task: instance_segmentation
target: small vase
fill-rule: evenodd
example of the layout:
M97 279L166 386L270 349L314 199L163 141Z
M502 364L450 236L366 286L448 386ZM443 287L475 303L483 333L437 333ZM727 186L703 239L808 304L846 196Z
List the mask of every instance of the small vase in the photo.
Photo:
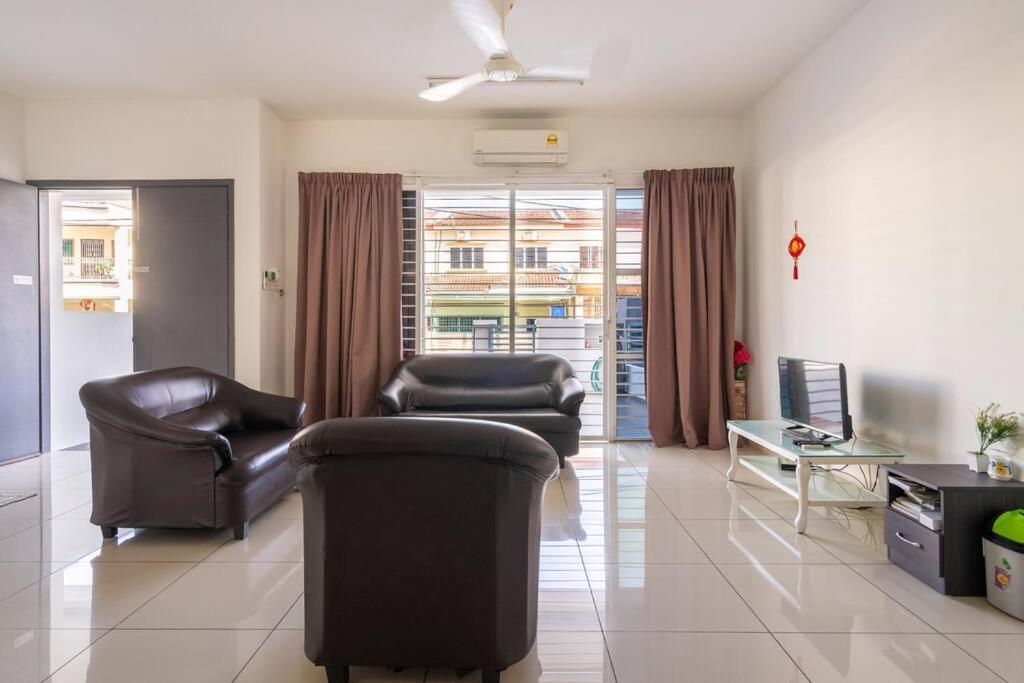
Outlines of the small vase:
M1012 480L1012 462L1009 456L1000 454L990 456L988 464L988 475L993 479L1003 481L1008 481Z
M987 472L989 462L989 458L986 454L974 451L969 451L966 457L968 466L971 471L981 473Z
M734 375L735 380L742 380L746 379L746 365L735 366Z

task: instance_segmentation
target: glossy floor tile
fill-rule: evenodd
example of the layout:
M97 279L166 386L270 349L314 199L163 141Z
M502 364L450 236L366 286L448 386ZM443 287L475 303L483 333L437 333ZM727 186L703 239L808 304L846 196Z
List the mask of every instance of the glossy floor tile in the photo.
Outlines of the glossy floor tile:
M91 643L104 634L107 630L69 629L22 629L0 629L0 680L22 683L34 683L45 679L79 654L87 649Z
M794 530L795 500L750 478L726 481L727 453L625 443L616 445L586 444L547 487L542 511L537 642L525 658L502 673L503 683L592 683L804 681L979 681L1024 679L1024 624L992 608L984 599L942 596L887 562L880 514L871 510L813 510L805 536ZM293 491L253 521L247 540L235 542L229 530L120 530L117 539L105 540L90 522L91 471L88 451L68 451L0 468L0 489L30 488L40 495L0 509L0 681L202 682L325 681L324 672L305 658L301 497ZM459 682L453 670L352 668L354 683ZM479 672L460 681L474 683Z
M940 632L945 633L980 634L1024 634L1024 622L993 608L984 597L946 596L924 584L898 566L889 564L883 565L858 566L853 568L874 585Z
M231 530L177 529L127 529L116 538L103 543L98 549L87 555L87 559L98 562L199 562L210 557L213 552L231 538Z
M997 674L1012 683L1024 683L1024 635L974 634L959 634L948 637L955 643L980 662Z
M501 673L501 683L613 683L617 680L601 633L541 632L532 648L524 658ZM457 683L478 680L479 673L474 672L460 679L453 670L431 668L425 680L429 683ZM633 680L619 677L619 681Z
M82 561L67 566L45 577L40 581L0 601L0 628L60 628L83 629L113 628L137 609L176 581L197 565L190 563L137 562L98 562Z
M839 565L729 564L719 566L726 578L771 632L894 633L928 633L934 630L847 566Z
M779 634L775 637L813 683L968 683L996 683L1002 679L943 636L936 634Z
M806 535L798 533L794 527L777 518L773 520L685 520L681 523L711 560L718 564L753 563L791 563L838 564L839 560Z
M809 519L805 535L840 560L848 564L887 564L888 560L885 546L882 540L882 523L880 519L869 522L855 516L839 513L837 519L826 518L822 519L816 518Z
M141 630L119 629L107 633L53 675L51 683L97 683L113 681L129 681L143 683L222 683L233 679L269 635L269 631L249 630Z
M301 562L303 558L303 524L301 519L280 517L258 519L250 525L250 530L246 539L222 544L205 559L210 562Z
M316 666L306 658L303 652L304 631L298 630L277 630L270 635L235 680L235 683L323 683L327 680L323 668ZM400 672L394 672L384 668L350 667L350 683L421 683L426 676L426 670L413 668Z
M588 567L602 625L606 631L719 631L750 632L763 631L764 627L720 574L717 568L709 565L652 565L639 566L619 565L606 565L602 572Z
M661 487L655 489L657 495L678 520L708 520L753 519L778 520L779 516L763 503L739 488L719 482L718 488L700 489Z
M661 683L669 681L685 681L689 683L749 683L759 681L775 683L807 683L806 679L797 666L769 633L642 633L608 632L607 637L608 646L619 681L634 683Z
M271 562L204 562L193 569L129 617L122 626L126 628L156 628L273 629L292 606L302 591L302 567L300 563Z
M647 519L640 522L596 521L578 522L578 546L584 563L602 568L606 564L682 564L710 562L706 554L677 519Z

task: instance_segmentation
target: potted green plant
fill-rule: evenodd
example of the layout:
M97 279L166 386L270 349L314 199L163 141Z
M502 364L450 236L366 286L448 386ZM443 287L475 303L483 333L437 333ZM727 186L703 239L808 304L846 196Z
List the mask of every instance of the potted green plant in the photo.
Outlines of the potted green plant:
M1019 423L1017 414L1010 412L1001 412L998 404L990 403L986 408L976 413L975 418L976 429L979 441L979 447L977 451L969 451L968 460L968 466L972 471L981 472L988 471L991 458L989 452L995 445L1017 436L1019 432Z

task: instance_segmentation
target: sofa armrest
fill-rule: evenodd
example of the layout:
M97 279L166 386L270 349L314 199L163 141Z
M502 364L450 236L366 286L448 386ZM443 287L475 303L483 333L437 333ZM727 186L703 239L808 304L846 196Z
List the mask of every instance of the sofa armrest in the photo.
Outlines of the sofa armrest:
M276 395L247 388L242 409L243 421L247 429L296 429L301 427L306 408L306 404L301 400L286 396Z
M555 408L561 413L572 416L578 416L585 397L585 391L580 381L574 376L569 376L564 379L554 387L552 394Z
M80 391L80 398L90 422L100 428L111 427L125 433L187 448L209 448L214 450L223 466L231 463L233 459L230 443L225 437L215 432L172 424L151 415L128 400L105 393L93 383L87 383Z
M377 399L383 408L382 415L394 415L407 411L409 407L410 392L407 383L400 377L394 377L387 382L377 394Z

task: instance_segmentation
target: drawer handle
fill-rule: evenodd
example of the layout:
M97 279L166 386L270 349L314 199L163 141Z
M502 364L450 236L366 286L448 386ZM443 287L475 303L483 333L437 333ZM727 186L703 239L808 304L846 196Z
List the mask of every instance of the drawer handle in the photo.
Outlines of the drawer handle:
M904 536L901 531L897 531L896 534L897 538L902 541L919 549L923 548L923 545Z

